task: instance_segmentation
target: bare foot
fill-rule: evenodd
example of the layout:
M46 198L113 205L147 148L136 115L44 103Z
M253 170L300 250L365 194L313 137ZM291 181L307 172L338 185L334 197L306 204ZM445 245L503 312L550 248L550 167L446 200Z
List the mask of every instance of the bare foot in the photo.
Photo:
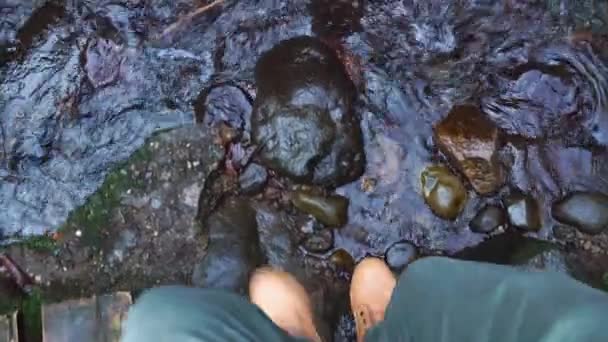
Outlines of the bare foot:
M384 320L385 312L391 298L392 293L396 285L396 279L388 267L383 260L376 258L366 258L357 265L354 271L351 284L350 293L351 307L355 318L357 335L357 341L362 342L367 331L380 322Z
M304 287L289 273L273 269L269 267L265 267L257 270L252 277L249 284L249 293L251 302L259 306L262 310L273 322L293 336L304 337L316 342L320 342L321 339L313 323L313 316L310 299Z

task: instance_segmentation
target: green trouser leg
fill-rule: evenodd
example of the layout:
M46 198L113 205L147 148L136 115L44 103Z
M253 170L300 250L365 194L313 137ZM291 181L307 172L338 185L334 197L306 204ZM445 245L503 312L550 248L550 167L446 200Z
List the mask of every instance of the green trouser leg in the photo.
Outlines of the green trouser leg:
M290 336L274 324L260 309L242 297L232 293L217 290L182 287L164 287L151 290L144 294L130 310L123 332L122 342L203 342L252 341L305 341Z
M367 333L366 341L447 342L590 342L608 341L608 296L561 274L542 272L525 272L510 267L438 258L426 258L413 263L401 277L387 310L385 321ZM142 296L130 311L122 342L207 341L302 341L286 334L255 306L242 297L222 291L179 287L153 289Z
M385 321L368 333L366 341L449 342L608 342L608 296L562 274L547 272L528 272L505 266L452 260L444 258L426 258L413 263L401 276L386 313Z

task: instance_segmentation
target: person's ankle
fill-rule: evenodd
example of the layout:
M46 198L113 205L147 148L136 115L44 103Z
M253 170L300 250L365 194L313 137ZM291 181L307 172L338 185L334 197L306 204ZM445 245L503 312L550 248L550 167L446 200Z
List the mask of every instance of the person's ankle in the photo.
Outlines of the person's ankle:
M256 270L250 281L249 288L249 293L252 303L258 305L265 314L278 326L292 336L307 338L316 342L320 342L321 340L313 322L314 322L310 299L305 289L293 276L288 273L270 268L270 266Z
M354 271L351 284L350 294L351 306L355 319L357 335L357 341L362 342L366 333L374 326L384 320L385 312L396 284L396 279L386 264L381 259L375 258L366 258L358 264Z

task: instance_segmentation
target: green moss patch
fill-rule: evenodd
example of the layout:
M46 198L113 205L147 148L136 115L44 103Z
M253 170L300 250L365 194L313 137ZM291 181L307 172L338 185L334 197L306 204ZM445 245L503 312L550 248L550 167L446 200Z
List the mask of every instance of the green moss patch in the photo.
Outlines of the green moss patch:
M149 143L147 142L124 163L120 165L107 175L104 182L97 192L89 197L84 205L73 211L70 215L66 224L59 229L60 233L70 233L80 229L82 235L80 240L84 245L94 247L99 247L104 237L111 222L111 216L114 209L120 205L122 194L131 189L144 188L144 183L141 177L136 177L129 168L130 165L137 164L150 159L152 154L148 147Z
M22 300L20 307L20 314L22 315L23 329L22 333L23 333L26 341L42 341L42 296L40 290L34 289L30 295Z
M57 250L58 246L57 241L52 238L51 236L47 235L43 235L39 236L33 236L26 238L18 244L23 246L33 251L44 253L53 253Z

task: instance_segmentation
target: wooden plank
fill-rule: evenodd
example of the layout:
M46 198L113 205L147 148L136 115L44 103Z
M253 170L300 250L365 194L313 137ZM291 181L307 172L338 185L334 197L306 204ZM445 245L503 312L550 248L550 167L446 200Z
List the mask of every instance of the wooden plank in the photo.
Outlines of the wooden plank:
M43 342L78 342L85 341L118 342L120 338L122 323L132 302L130 294L125 292L119 292L110 295L106 295L84 299L71 300L43 306L42 311Z

